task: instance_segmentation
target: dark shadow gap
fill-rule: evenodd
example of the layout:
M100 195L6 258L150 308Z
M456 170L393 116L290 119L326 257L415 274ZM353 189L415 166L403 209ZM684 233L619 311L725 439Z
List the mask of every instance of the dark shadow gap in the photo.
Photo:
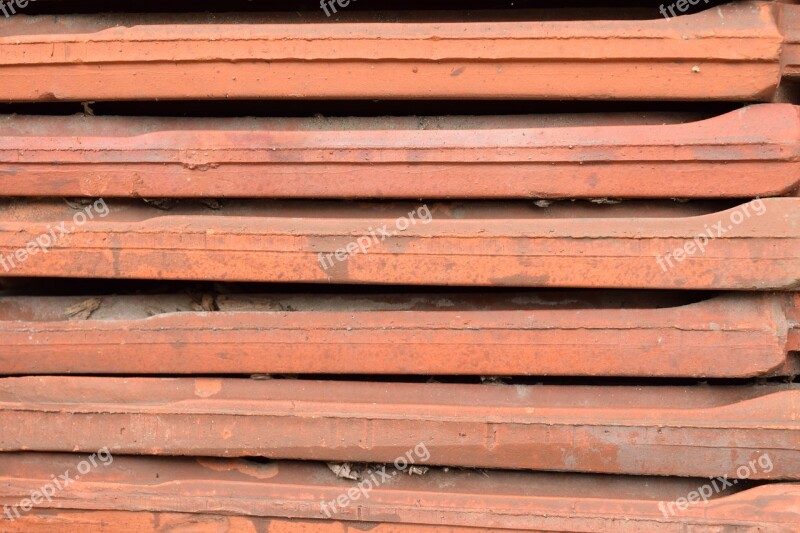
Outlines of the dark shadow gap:
M738 109L747 103L719 102L618 101L586 101L474 100L235 100L231 101L151 101L95 102L85 105L77 102L0 103L0 114L69 116L90 113L96 116L173 117L344 117L428 116L494 116L556 114L606 114L619 113L643 115L678 114L694 120L708 118Z
M344 0L340 3L328 3L328 17L321 7L320 0L293 0L271 1L229 0L225 2L206 0L191 2L168 2L153 0L69 0L59 1L40 0L30 2L23 8L15 7L14 11L28 15L59 15L115 13L195 13L202 12L226 14L233 13L245 15L269 14L277 20L315 22L345 22L369 17L385 22L400 20L564 20L645 20L693 14L734 1L703 0L694 5L681 3L685 11L678 8L676 1L634 0L607 0L601 3L590 0L563 0L556 4L536 0L463 0L456 2L449 0L408 0L399 12L397 2L388 0Z

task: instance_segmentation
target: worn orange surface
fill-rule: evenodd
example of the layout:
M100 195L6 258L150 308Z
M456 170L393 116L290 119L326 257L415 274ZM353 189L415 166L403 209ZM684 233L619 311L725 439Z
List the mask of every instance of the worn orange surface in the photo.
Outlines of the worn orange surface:
M352 521L295 519L285 518L268 518L207 513L178 513L134 511L100 511L44 510L35 509L11 522L0 517L0 527L4 533L51 533L55 530L64 533L301 533L394 533L417 533L431 531L435 533L497 533L532 532L532 529L480 528L423 524L419 525L386 522L376 523Z
M367 118L166 118L0 115L0 276L338 284L337 293L273 294L180 294L119 296L0 296L0 533L49 531L343 533L461 533L529 531L710 533L724 531L796 533L800 525L800 383L789 383L800 370L800 295L773 291L800 291L800 107L766 102L716 116L679 113ZM0 101L85 103L166 100L604 100L772 102L794 100L786 82L800 80L800 6L744 1L673 19L480 22L378 21L371 15L325 24L253 14L17 15L0 24ZM587 288L586 292L489 293L430 289L444 287ZM11 521L21 504L65 472L74 480ZM107 198L109 211L77 225L81 202L60 197ZM504 385L485 376L563 376L549 384ZM408 292L345 294L348 284L407 285ZM367 469L360 482L337 478L322 460ZM668 507L713 483L712 498L668 514ZM75 474L85 455L107 447L114 460ZM402 375L440 375L474 384L397 382ZM389 465L402 457L431 469L413 477ZM396 226L424 206L431 218ZM698 384L697 378L771 378ZM599 289L668 289L629 293ZM596 377L589 386L569 376Z
M0 116L0 194L14 196L251 197L346 198L496 198L604 197L643 198L764 197L791 193L800 179L800 121L795 105L765 103L705 120L663 124L612 114L593 120L570 116L474 117L411 119L160 119L113 117L60 117Z
M465 295L428 293L406 295L221 295L214 300L214 313L198 309L189 296L171 295L131 297L0 297L0 374L193 374L287 373L291 374L554 375L682 377L742 377L795 374L799 360L790 350L800 350L797 330L799 305L777 294L730 294L684 305L663 303L653 294L638 301L627 295L602 293L593 295L538 293ZM74 316L83 307L90 313L83 318Z
M44 501L39 509L116 510L192 513L284 518L313 519L327 518L321 504L327 502L331 520L557 531L618 531L622 532L661 531L671 532L704 531L714 527L791 532L797 530L800 487L792 482L740 489L739 485L726 489L705 503L701 501L670 514L667 505L709 483L707 478L659 478L491 471L486 472L433 469L423 476L395 475L369 492L369 498L361 497L356 482L335 478L326 466L313 463L256 463L239 460L116 457L111 465L95 469L60 492L51 502ZM13 505L50 481L54 472L74 471L83 454L12 454L0 454L0 505ZM343 494L346 501L350 489L360 496L332 510L329 504Z
M3 99L20 101L89 100L274 98L483 98L571 99L770 100L781 78L780 55L783 37L777 25L774 7L768 3L737 3L674 19L546 22L249 24L220 16L201 24L165 16L85 16L29 17L21 14L6 20L0 35L0 76L4 81Z
M750 469L749 479L800 479L800 389L794 385L720 387L511 386L197 378L133 378L29 377L0 379L0 451L95 451L105 446L114 454L153 454L207 456L263 456L268 458L388 463L424 442L412 459L420 464L627 474L697 476L736 475L737 469L766 454L772 467Z
M301 203L281 204L260 203L221 209L189 208L161 211L149 207L108 204L108 216L74 224L76 215L62 202L20 204L15 202L0 205L0 253L7 258L6 276L33 276L287 282L489 286L761 290L798 288L800 281L800 198L773 198L760 201L760 211L748 204L717 212L676 204L664 208L630 205L589 208L568 204L546 209L530 204L503 205L369 205ZM23 252L41 235L54 232L57 237L46 253L38 251L28 257ZM689 246L694 251L666 261L664 255ZM691 241L702 234L713 236L701 250ZM18 254L27 259L14 263L7 259ZM361 252L359 238L366 242Z

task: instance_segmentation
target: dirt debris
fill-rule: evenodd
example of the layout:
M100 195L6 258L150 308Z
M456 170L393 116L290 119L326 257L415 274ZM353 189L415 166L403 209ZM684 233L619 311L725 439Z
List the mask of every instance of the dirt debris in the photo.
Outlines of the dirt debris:
M82 320L88 320L96 310L97 311L100 307L103 301L99 298L91 298L71 306L65 310L65 314L68 319L77 321Z

